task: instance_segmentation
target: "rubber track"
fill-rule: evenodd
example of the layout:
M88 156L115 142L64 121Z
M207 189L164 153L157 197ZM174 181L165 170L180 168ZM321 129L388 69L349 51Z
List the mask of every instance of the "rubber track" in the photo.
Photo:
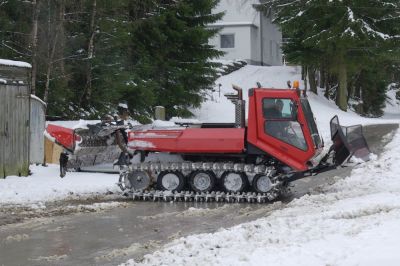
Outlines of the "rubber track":
M133 200L152 201L158 201L207 202L218 202L237 203L241 202L248 203L264 203L269 202L277 198L286 188L280 180L279 175L272 178L273 188L267 193L246 192L236 193L227 193L219 191L215 191L204 193L197 193L193 191L185 191L177 192L153 190L142 191L126 190L125 194L130 196ZM131 165L129 168L121 172L121 174L131 171L150 171L155 176L164 171L180 171L186 176L192 171L201 170L212 171L219 176L226 171L243 172L248 176L253 176L257 174L261 174L272 175L274 172L274 168L261 165L234 163L229 162L225 163L193 162L169 162L165 163L143 163Z
M270 193L264 193L264 194L252 192L232 193L219 192L201 193L196 193L192 191L173 192L169 191L164 191L154 190L152 191L142 191L128 192L132 199L136 201L162 201L169 202L173 201L180 202L215 202L238 203L266 203L271 201L275 199L280 195L276 192Z

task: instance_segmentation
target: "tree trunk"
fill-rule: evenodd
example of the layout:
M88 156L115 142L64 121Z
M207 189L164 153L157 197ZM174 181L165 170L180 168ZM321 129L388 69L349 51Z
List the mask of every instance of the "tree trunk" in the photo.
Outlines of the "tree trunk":
M326 71L325 70L324 76L325 88L325 92L324 94L325 98L329 99L329 97L331 86L331 79L330 74Z
M90 35L88 43L88 53L86 69L86 83L85 92L83 96L84 97L83 101L87 104L89 103L91 98L92 92L92 59L94 55L94 40L96 32L95 17L96 19L96 0L93 0L92 5L91 15L90 26Z
M324 65L323 63L320 71L320 82L319 87L321 88L325 88L326 86L326 69Z
M336 101L339 108L344 111L347 111L347 92L348 94L347 87L347 68L346 64L344 60L344 56L341 56L340 59L338 66L338 72L339 86L337 94L337 99Z
M32 53L32 59L31 80L31 93L35 95L36 93L36 86L37 66L37 60L38 40L38 25L39 11L40 13L39 6L39 0L33 0L32 3L33 12L32 19L32 31L31 35Z
M51 5L50 0L48 0L48 30L47 28L48 34L48 42L47 59L47 63L46 78L44 95L43 99L47 104L49 94L50 86L49 88L50 83L51 73L53 65L54 57L56 51L59 33L62 26L62 21L58 19L57 25L53 31L52 24L53 24L51 20L51 9L50 11ZM60 12L64 12L63 11L60 6Z
M43 99L47 104L49 90L49 86L51 71L51 42L52 32L51 21L52 23L51 14L51 5L50 0L47 0L47 26L47 62L46 79Z
M316 72L314 68L313 67L309 67L308 70L308 76L310 87L310 89L313 93L318 94L317 87L316 76Z
M65 0L60 0L59 15L59 32L59 44L60 58L59 63L61 74L63 79L66 80L67 74L66 76L65 63L64 57L65 43L65 29L64 25L65 7Z
M308 76L308 67L303 67L303 73L304 77L303 75L304 85L304 92L307 93L308 87L307 74Z
M56 47L58 36L58 31L56 31L54 38L52 47L50 51L49 50L49 55L47 63L46 80L44 97L43 100L47 103L48 101L49 89L51 73Z

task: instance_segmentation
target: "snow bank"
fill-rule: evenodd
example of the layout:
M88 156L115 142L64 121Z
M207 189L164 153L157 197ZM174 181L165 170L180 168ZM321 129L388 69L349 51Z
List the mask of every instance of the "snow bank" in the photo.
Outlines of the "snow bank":
M400 101L396 99L396 91L393 89L392 89L387 92L387 98L386 105L384 111L384 118L389 118L387 119L394 118L399 118L400 102Z
M18 204L25 205L34 203L58 200L69 198L73 199L91 197L91 196L100 195L102 196L110 192L119 194L120 190L116 184L118 181L118 175L94 173L69 172L65 178L59 178L59 166L55 165L49 165L48 167L36 166L31 166L32 175L27 177L10 176L5 179L0 179L0 205L11 204Z
M270 216L264 218L227 229L223 229L213 234L206 234L194 235L176 240L166 246L161 250L149 255L140 263L130 260L125 265L296 265L300 266L325 265L399 265L400 259L400 221L400 139L400 133L397 133L393 140L388 146L380 159L364 164L352 171L351 176L323 189L324 194L314 195L307 195L288 204L287 208L273 212Z
M27 68L31 68L31 65L28 63L20 61L9 60L5 59L0 59L0 65L12 66L17 67Z

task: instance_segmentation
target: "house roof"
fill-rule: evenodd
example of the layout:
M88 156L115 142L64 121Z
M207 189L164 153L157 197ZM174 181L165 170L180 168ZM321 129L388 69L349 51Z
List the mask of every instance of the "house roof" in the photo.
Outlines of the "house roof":
M242 22L219 22L207 25L210 27L227 27L244 26L249 26L253 27L258 28L258 26L252 22L244 21Z
M26 68L30 68L32 67L31 64L25 62L19 61L10 60L4 59L0 59L0 65L7 66L15 67Z

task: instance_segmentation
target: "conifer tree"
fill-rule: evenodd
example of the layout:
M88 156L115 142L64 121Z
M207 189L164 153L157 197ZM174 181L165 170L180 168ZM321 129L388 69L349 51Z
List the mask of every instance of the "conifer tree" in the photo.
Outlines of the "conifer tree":
M132 58L134 62L133 69L136 75L132 86L132 91L140 91L153 100L154 105L161 105L166 107L168 116L190 116L189 107L198 106L202 100L201 92L211 88L216 77L215 64L209 60L222 54L208 44L208 40L217 33L216 29L207 28L207 25L219 20L223 14L211 14L212 9L217 5L218 1L214 0L200 0L196 1L182 0L175 2L166 9L161 10L160 14L138 24L133 33ZM132 96L131 100L134 105L136 100Z
M317 49L324 52L324 58L329 58L332 72L338 76L339 86L337 93L337 104L343 110L347 110L348 86L354 73L359 73L364 67L365 58L373 57L378 58L382 56L382 50L388 47L397 45L400 35L399 27L400 19L400 2L395 0L291 0L266 0L263 8L272 8L275 12L276 17L275 21L280 24L285 34L291 37L297 38L302 49ZM307 61L308 57L302 60ZM291 53L290 48L287 53Z
M37 95L47 101L47 114L58 119L98 118L113 109L119 101L128 101L132 114L137 118L147 119L153 116L152 106L161 105L166 107L170 115L189 115L188 107L199 105L202 99L202 93L211 86L216 76L210 59L221 54L208 45L208 39L217 32L207 28L207 24L212 23L220 18L222 14L212 15L211 11L218 1L214 0L191 1L187 0L70 0L48 0L9 0L0 2L0 58L4 58L31 62L35 61L37 65L34 78ZM32 47L34 23L37 23L37 43ZM37 13L37 21L27 14Z

